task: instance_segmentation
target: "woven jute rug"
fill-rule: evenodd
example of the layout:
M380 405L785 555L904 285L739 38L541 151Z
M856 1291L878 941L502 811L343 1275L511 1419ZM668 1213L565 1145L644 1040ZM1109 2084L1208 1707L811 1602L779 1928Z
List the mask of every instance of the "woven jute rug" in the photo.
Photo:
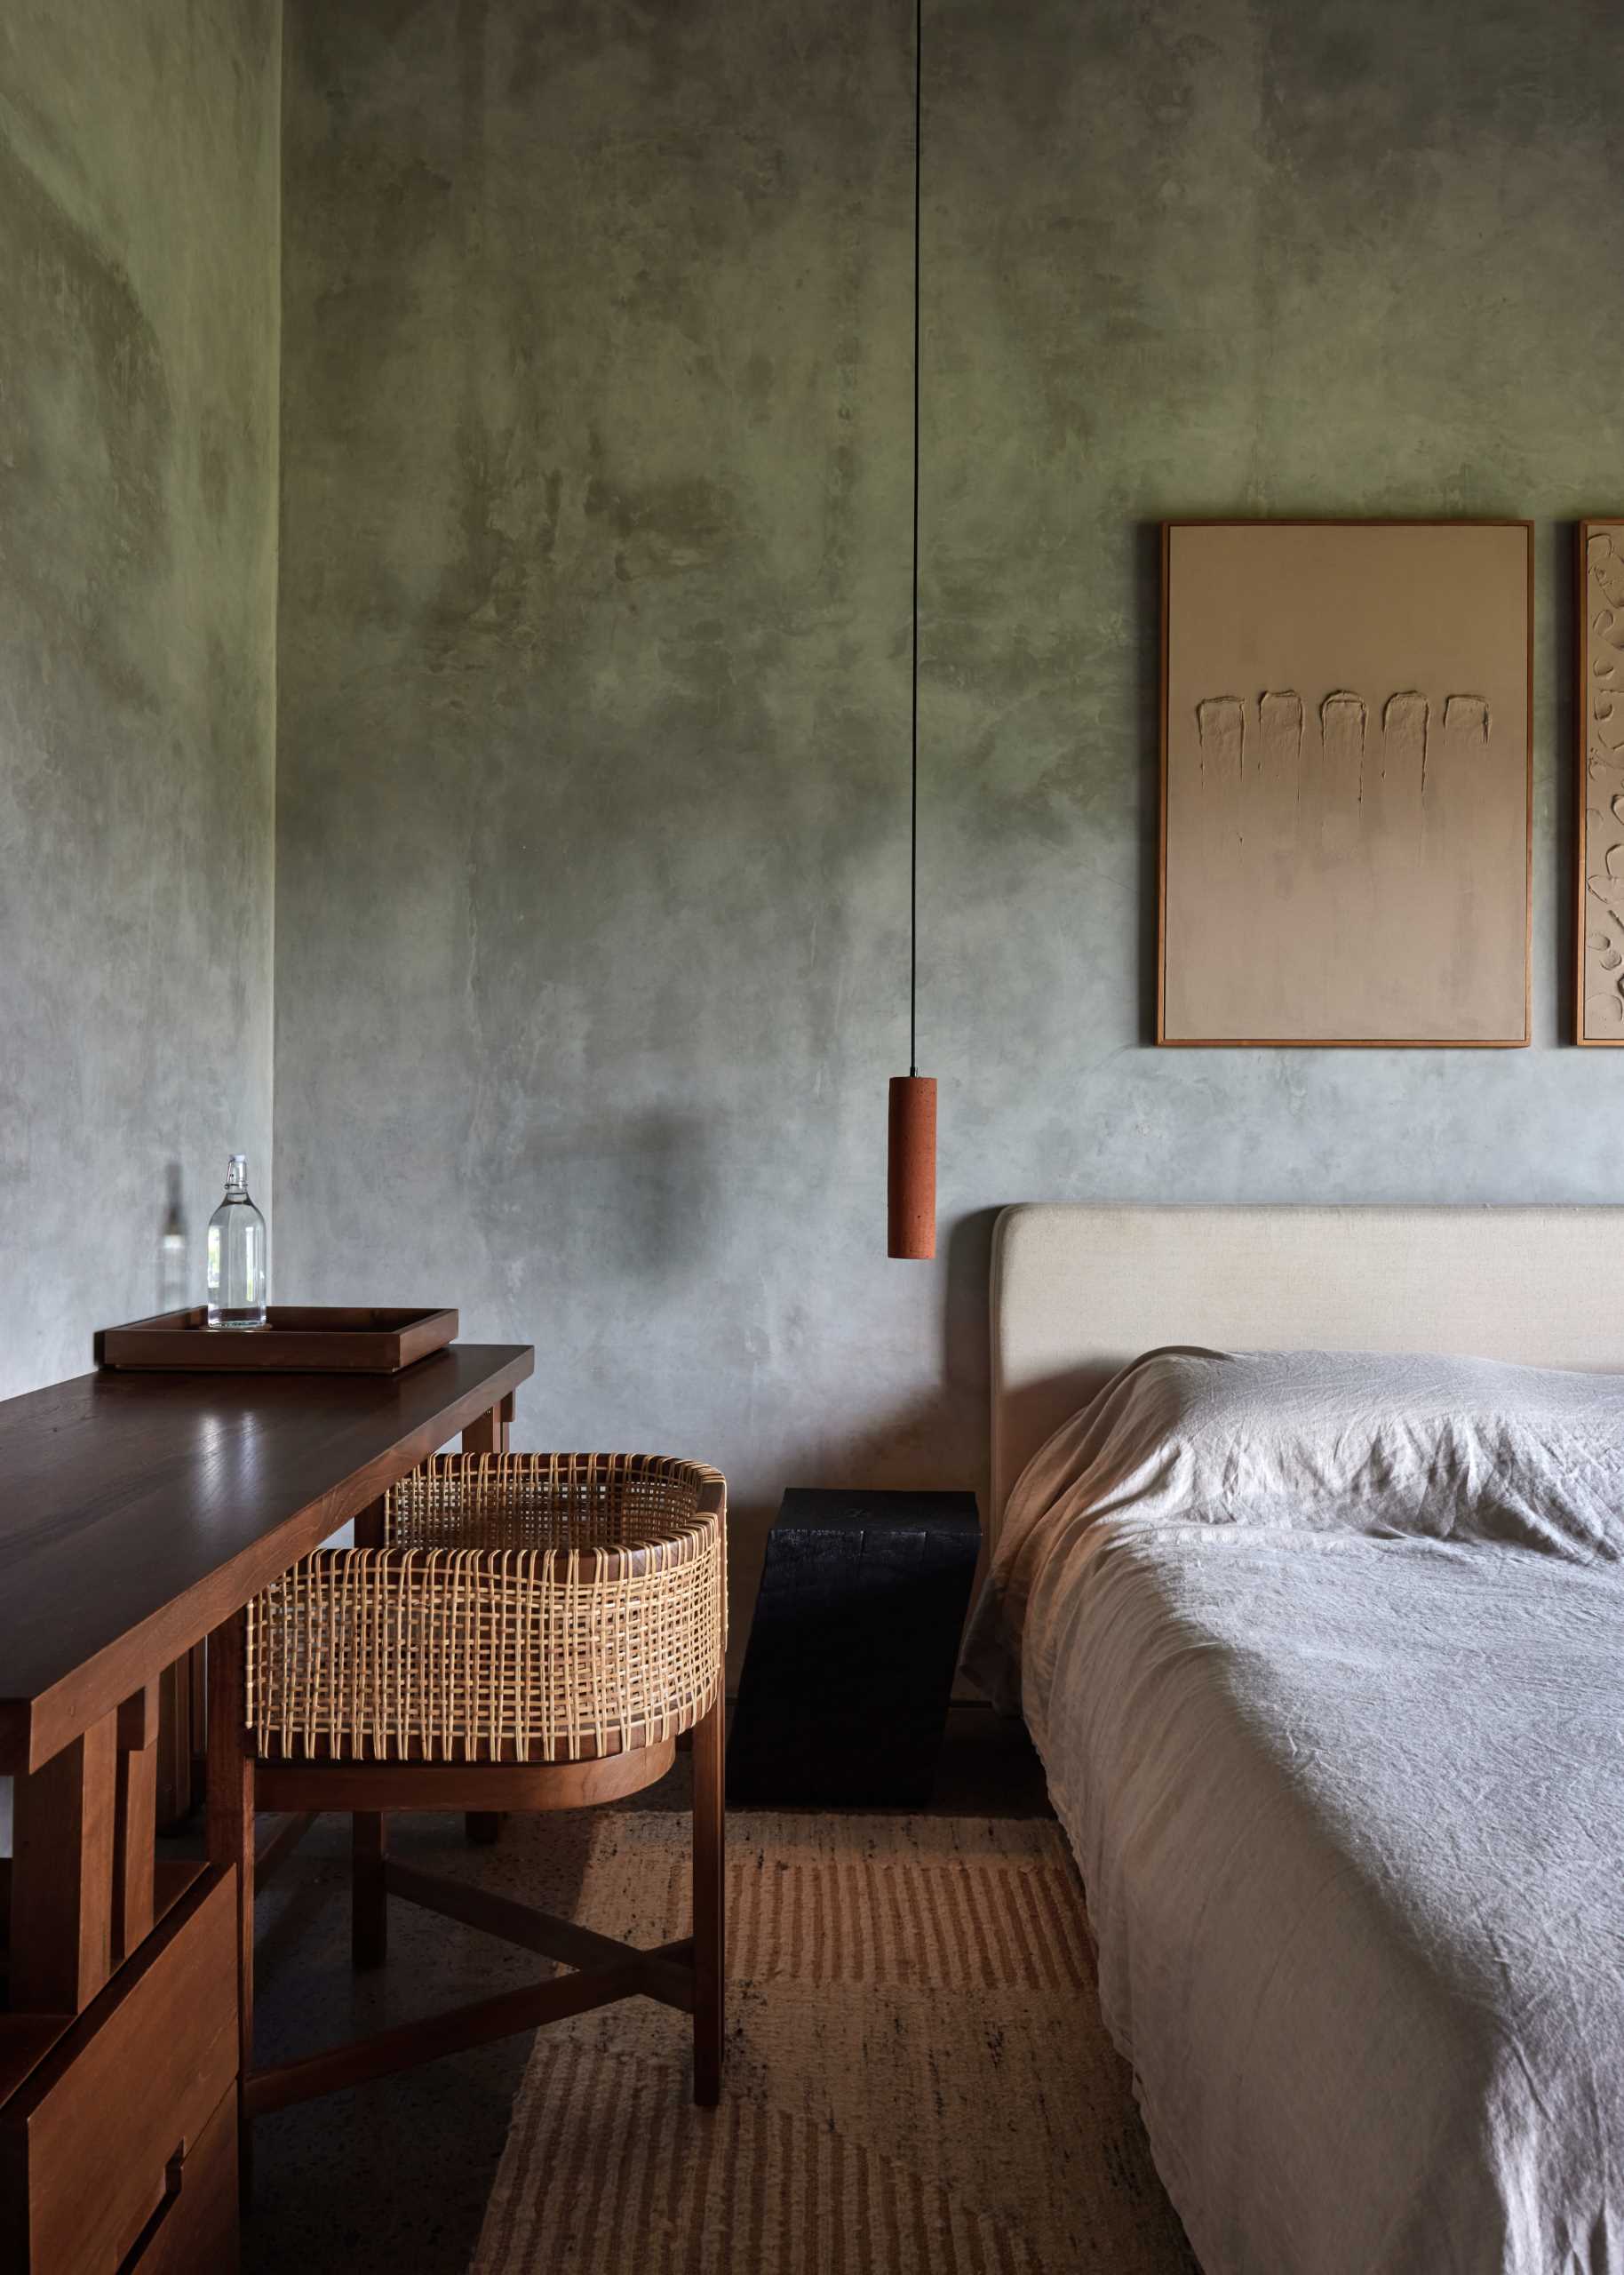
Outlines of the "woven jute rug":
M729 2016L722 2106L701 2112L689 2101L687 2018L639 2000L540 2032L521 2088L474 2267L480 2275L707 2275L715 2269L759 2275L1186 2275L1195 2265L1151 2165L1126 2074L1100 2022L1079 1888L1059 1829L1049 1822L745 1814L728 1820ZM580 1918L611 1933L653 1944L687 1932L688 1824L685 1816L595 1812L582 1825Z

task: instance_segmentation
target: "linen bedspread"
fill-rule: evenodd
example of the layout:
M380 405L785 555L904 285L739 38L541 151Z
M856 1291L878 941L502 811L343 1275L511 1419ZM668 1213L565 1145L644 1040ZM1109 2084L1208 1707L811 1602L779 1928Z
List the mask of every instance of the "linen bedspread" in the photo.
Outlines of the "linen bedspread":
M1540 2275L1624 2269L1624 1384L1435 1361L1245 1361L1188 1352L1141 1361L1039 1454L1015 1493L967 1661L995 1688L1013 1674L1087 1888L1106 2022L1131 2063L1156 2159L1208 2275Z

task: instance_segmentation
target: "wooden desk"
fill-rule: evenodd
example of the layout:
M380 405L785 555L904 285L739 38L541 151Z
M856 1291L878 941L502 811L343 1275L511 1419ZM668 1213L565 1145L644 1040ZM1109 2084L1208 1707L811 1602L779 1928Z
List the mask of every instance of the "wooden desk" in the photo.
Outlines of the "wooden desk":
M166 1666L214 1630L229 1638L249 1598L460 1431L469 1449L502 1449L514 1389L534 1369L529 1347L457 1345L392 1377L94 1374L0 1404L0 1773L15 1776L14 1856L0 1890L9 1917L7 1999L0 2018L0 2269L4 2275L202 2275L235 2265L235 2095L243 2018L235 2012L240 1859L211 1837L209 1864L156 1866L154 1851L157 1680ZM214 1733L228 1752L241 1733Z

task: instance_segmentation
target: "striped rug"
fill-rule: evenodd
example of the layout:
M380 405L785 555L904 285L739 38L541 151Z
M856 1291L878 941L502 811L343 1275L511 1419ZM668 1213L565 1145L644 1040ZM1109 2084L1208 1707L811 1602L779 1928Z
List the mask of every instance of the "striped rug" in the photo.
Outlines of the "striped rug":
M1099 2021L1079 1887L1059 1830L1050 1822L747 1814L728 1824L729 2016L723 2106L709 2113L690 2103L686 2018L641 2001L582 2017L537 2037L475 2257L475 2275L1186 2275L1195 2265L1153 2171L1126 2073ZM653 1944L687 1932L687 1818L598 1811L576 1821L585 1854L578 1916L613 1933Z

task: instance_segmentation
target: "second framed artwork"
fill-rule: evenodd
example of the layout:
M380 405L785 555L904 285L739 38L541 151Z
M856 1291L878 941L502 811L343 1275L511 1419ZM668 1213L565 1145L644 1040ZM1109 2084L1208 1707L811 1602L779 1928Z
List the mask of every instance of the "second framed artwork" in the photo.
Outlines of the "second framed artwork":
M1577 1042L1582 1045L1624 1046L1624 518L1604 518L1580 522L1577 571L1579 682L1575 714L1579 765L1577 804Z
M1173 1045L1522 1046L1528 1042L1532 793L1532 523L1520 522L1176 522L1163 528L1162 800L1158 1042Z

